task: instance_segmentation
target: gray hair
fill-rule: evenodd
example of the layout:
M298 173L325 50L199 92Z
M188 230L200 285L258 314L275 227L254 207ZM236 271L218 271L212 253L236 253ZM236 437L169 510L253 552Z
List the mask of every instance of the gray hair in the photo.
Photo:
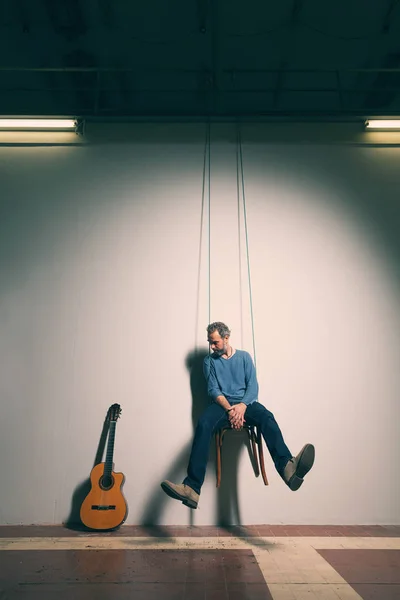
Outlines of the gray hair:
M210 323L207 327L207 334L209 335L217 330L222 339L226 336L230 336L231 332L226 324L222 322L217 322Z

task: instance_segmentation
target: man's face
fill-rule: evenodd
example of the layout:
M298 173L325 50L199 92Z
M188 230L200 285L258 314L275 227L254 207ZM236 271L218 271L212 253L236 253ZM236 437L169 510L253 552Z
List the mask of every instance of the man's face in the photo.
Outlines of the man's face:
M216 355L220 356L226 352L227 348L228 336L222 338L218 332L219 331L215 331L208 335L208 342L210 346L211 351Z

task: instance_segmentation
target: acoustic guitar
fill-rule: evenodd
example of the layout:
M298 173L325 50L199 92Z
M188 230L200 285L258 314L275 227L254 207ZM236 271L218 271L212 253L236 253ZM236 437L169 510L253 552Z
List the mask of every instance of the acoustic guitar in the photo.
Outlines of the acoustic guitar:
M91 489L82 504L80 511L80 516L83 524L90 529L103 530L113 529L121 525L126 519L128 510L126 502L121 489L125 480L124 474L113 472L113 457L116 427L116 423L121 413L121 409L119 404L113 404L108 410L109 426L108 441L105 462L99 463L93 467L90 475Z

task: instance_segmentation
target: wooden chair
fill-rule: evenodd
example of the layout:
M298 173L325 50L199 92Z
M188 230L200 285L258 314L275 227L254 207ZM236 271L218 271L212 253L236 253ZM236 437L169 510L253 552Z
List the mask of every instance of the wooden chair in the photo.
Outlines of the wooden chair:
M260 467L261 469L262 477L265 485L268 485L268 482L265 470L263 448L261 431L253 426L244 424L242 431L245 430L249 437L251 444L252 460L255 473L255 476L258 477L260 473ZM216 431L215 435L216 443L216 479L217 477L216 488L220 487L221 479L221 468L222 464L221 459L221 450L225 433L228 431L237 431L228 426L226 426ZM257 446L258 448L258 454L257 451Z

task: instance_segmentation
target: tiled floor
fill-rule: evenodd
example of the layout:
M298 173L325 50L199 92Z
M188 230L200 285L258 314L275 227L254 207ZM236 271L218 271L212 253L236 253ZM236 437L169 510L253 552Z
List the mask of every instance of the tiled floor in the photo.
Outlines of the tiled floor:
M338 600L379 600L400 599L400 526L351 527L345 526L276 526L260 525L227 529L214 527L171 527L147 528L124 526L114 532L100 533L68 530L61 527L0 527L0 600L72 599L81 600L93 599L178 600L269 600L301 600L305 599Z

